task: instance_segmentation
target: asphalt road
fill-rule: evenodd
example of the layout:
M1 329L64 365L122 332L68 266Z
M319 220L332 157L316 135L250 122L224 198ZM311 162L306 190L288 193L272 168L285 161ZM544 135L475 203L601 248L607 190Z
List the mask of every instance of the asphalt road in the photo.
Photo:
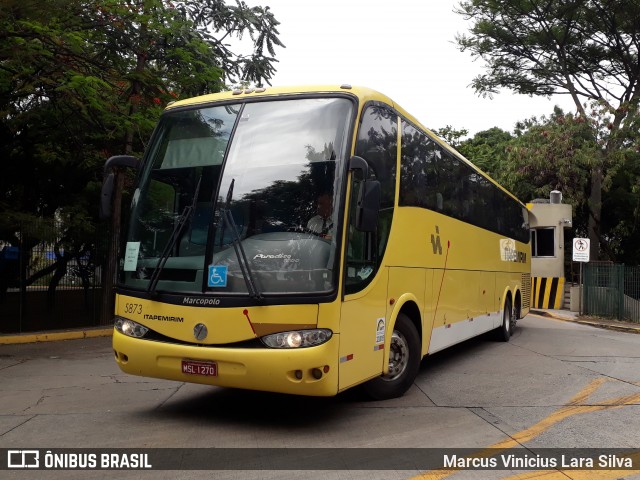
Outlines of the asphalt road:
M381 402L368 401L358 389L330 398L309 398L224 389L123 375L114 362L109 337L22 345L0 345L0 449L221 448L252 448L247 454L261 457L248 460L269 462L260 453L263 449L304 447L330 453L350 448L374 448L378 458L398 454L393 448L467 448L481 456L486 447L508 453L524 447L533 455L541 448L619 448L631 451L640 450L640 336L530 315L519 323L510 343L501 343L484 336L424 360L416 383L403 398ZM290 470L232 470L206 471L190 470L188 457L173 471L4 471L2 478L266 478L368 479L373 478L422 479L513 478L524 473L519 470L444 470L433 472L390 465L385 471L348 469L305 472L304 458ZM640 478L639 471L592 471L581 477L578 471L536 471L525 478L595 478L599 479Z

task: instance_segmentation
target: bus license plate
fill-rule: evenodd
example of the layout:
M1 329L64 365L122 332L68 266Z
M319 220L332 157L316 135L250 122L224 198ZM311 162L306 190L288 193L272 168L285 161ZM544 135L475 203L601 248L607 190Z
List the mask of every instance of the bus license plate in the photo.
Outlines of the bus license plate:
M217 364L214 362L200 361L186 360L182 360L182 373L191 375L212 376L217 376L218 373L217 368Z

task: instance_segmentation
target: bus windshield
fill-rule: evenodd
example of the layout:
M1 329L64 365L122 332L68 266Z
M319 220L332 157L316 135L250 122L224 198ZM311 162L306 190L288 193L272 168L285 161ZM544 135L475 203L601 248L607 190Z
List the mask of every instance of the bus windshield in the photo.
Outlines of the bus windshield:
M229 294L259 296L272 293L325 293L333 291L337 284L337 253L339 198L353 107L351 101L344 98L305 98L218 105L166 113L160 122L133 197L130 223L120 271L120 282L126 287L151 291Z

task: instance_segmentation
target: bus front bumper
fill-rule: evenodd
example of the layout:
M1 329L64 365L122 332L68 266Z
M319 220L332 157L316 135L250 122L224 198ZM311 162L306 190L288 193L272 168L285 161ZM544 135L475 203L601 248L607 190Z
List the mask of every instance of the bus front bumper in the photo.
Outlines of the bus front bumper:
M135 375L216 386L314 396L331 396L336 394L338 389L338 370L337 365L339 340L336 334L326 343L315 347L295 349L243 348L227 348L185 345L133 338L122 334L114 329L113 338L113 347L116 361L123 372ZM194 371L194 365L204 365L204 368L196 368L199 372Z

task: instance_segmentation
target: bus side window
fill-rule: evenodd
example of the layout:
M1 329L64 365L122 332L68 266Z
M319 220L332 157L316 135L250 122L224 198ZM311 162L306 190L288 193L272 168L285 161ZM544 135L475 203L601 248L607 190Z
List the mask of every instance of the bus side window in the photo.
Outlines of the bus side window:
M346 293L354 293L362 289L369 284L375 275L378 252L375 247L376 243L377 232L364 232L360 231L355 228L355 221L356 205L359 191L362 187L363 181L354 182L349 211L348 235L346 261L346 276L345 289Z

